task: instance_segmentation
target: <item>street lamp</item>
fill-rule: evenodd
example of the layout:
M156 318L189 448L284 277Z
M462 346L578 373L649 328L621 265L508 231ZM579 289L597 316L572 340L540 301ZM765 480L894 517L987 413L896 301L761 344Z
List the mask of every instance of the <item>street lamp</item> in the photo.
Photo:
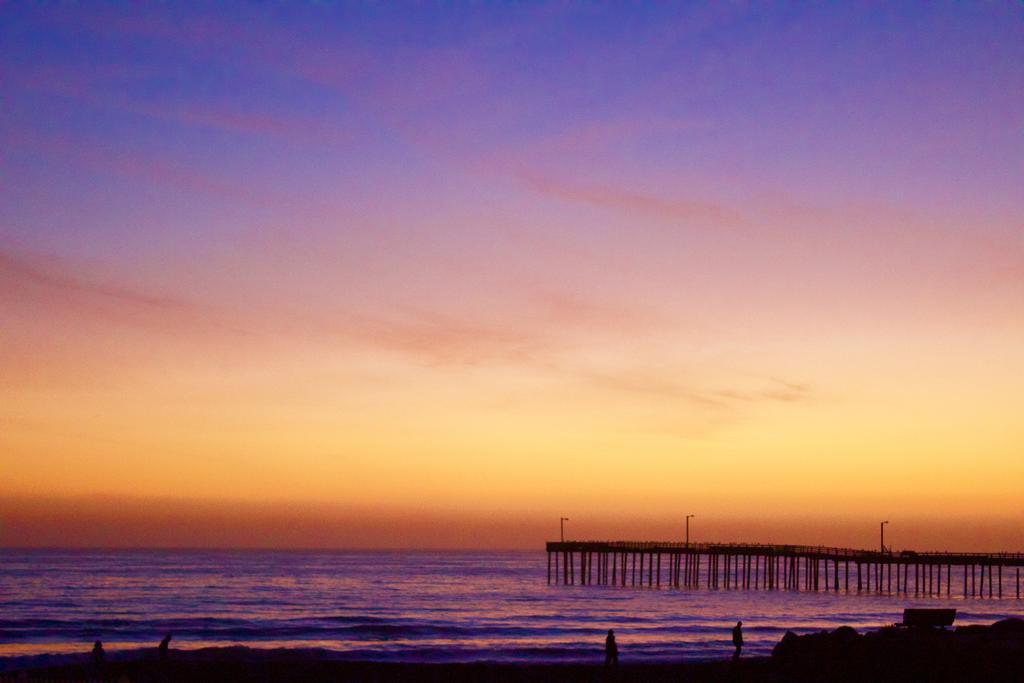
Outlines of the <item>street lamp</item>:
M689 547L689 520L696 516L693 514L688 514L685 519L686 523L686 546Z
M884 542L884 529L885 525L889 524L888 520L880 522L880 540L881 552L884 553L886 549Z
M564 531L564 522L570 519L566 517L560 517L560 524L561 542L563 543L565 542Z

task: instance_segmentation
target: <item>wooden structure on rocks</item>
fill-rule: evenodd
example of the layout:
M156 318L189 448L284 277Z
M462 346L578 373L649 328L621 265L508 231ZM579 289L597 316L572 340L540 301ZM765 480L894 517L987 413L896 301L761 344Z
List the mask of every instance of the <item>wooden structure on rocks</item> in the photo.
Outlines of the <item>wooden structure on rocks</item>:
M547 542L547 576L549 584L687 588L869 592L922 596L949 596L962 591L963 597L1003 598L1004 590L1012 597L1021 598L1020 574L1024 563L1024 553L885 552L820 546L611 541Z

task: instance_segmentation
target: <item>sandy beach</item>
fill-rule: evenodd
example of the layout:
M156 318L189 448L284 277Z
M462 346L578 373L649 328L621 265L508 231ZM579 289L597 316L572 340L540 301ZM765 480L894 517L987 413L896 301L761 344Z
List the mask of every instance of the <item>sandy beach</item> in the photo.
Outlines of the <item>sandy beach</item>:
M153 648L119 653L115 659L95 665L85 654L75 663L26 665L22 667L7 667L0 680L101 681L376 681L445 682L496 681L514 683L533 681L696 681L797 681L1024 681L1024 619L1006 619L989 626L969 626L954 630L900 629L889 627L861 634L847 627L801 636L787 634L774 649L772 656L701 662L658 663L624 662L615 668L597 664L425 663L400 663L341 661L329 650L267 649L225 647L170 651L166 660L161 660Z
M612 670L600 665L563 664L503 664L499 663L431 664L332 661L318 652L278 650L265 651L242 648L212 648L191 651L175 651L170 661L160 662L146 652L126 661L107 662L100 669L87 663L43 667L0 675L0 681L34 680L115 681L127 680L144 683L148 681L328 681L453 683L483 681L514 683L533 681L595 682L600 681L762 681L770 679L771 658L751 658L735 664L730 661L665 664L625 663Z

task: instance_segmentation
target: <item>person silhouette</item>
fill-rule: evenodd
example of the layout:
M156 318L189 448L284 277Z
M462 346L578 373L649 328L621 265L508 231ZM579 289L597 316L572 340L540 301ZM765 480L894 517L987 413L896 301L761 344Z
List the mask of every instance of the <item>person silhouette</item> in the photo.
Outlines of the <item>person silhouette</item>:
M618 665L618 649L613 629L609 629L606 637L605 646L605 666Z
M738 621L736 625L732 630L732 641L735 647L735 651L733 656L733 660L738 660L740 656L743 645L742 621Z
M90 658L90 663L89 668L92 677L99 679L104 678L105 660L105 654L101 640L95 640Z
M168 632L161 641L158 648L159 658L161 660L168 660L168 652L169 644L173 636Z

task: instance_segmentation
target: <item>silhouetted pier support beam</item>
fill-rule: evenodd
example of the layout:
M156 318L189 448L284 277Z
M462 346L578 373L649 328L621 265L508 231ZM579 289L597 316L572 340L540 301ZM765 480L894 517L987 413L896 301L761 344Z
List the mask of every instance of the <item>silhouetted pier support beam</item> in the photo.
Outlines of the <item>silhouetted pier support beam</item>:
M906 551L899 556L886 552L820 547L747 544L688 544L648 542L548 542L546 576L548 584L576 585L578 561L581 586L645 586L649 588L698 588L704 583L709 589L840 591L840 564L844 566L842 589L851 592L853 563L857 573L856 590L893 595L893 572L895 576L895 594L910 594L910 568L913 564L914 595L941 596L944 582L946 595L951 596L953 580L952 566L956 564L962 573L964 597L1004 598L1004 567L1014 569L1015 590L1011 594L1020 600L1020 568L1024 566L1024 553L917 553ZM663 562L667 562L667 574L663 575Z

